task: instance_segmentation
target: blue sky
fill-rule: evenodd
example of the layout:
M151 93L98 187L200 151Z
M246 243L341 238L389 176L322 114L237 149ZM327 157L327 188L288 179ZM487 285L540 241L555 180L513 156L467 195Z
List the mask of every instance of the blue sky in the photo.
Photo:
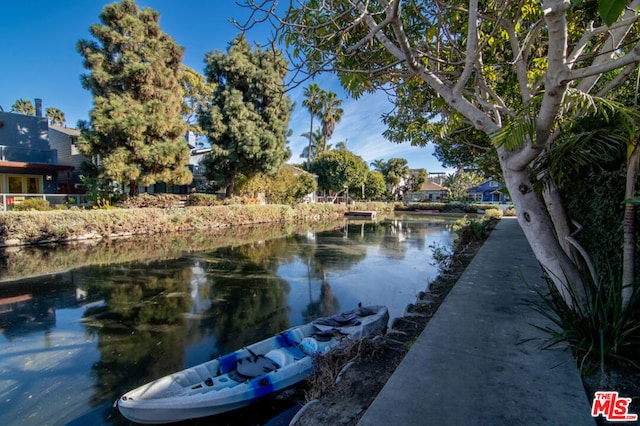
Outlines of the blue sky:
M9 112L15 100L42 98L43 108L56 107L65 112L68 127L75 127L78 120L86 120L92 105L92 98L89 92L81 87L79 75L88 71L82 67L82 59L75 49L79 39L90 39L89 26L99 22L99 15L105 5L113 2L104 0L2 0L2 12L0 16L0 36L4 44L0 52L0 107ZM213 50L226 51L227 43L240 32L229 22L230 17L242 22L248 11L236 5L233 0L137 0L140 7L148 6L160 12L160 27L186 49L183 63L201 73L204 69L204 55ZM377 159L406 158L411 168L424 168L431 172L447 171L433 156L433 147L420 148L390 142L381 135L385 128L379 117L392 107L384 93L366 95L356 100L347 97L332 76L324 75L315 80L323 89L335 91L343 101L344 115L329 143L346 142L347 148L363 158L368 164ZM289 145L294 153L291 162L303 162L299 156L307 142L300 135L309 130L309 114L302 106L302 90L308 83L291 91L290 95L297 106L292 115L289 127L293 130ZM271 31L267 23L247 33L247 39L253 43L263 43Z

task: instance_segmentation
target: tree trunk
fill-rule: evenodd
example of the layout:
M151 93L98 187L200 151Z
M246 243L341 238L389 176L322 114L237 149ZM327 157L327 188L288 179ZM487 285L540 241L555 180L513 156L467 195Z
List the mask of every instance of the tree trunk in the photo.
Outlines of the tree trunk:
M234 189L236 181L236 177L234 174L230 179L230 181L226 188L226 190L225 194L226 198L230 198L233 197L234 193Z
M515 170L509 167L509 160L508 155L500 155L500 159L503 170L506 185L509 191L516 210L519 223L537 259L548 276L554 284L560 295L570 307L577 303L582 304L586 299L582 276L577 267L569 258L559 243L550 220L537 197L529 178L529 169Z
M567 255L577 264L580 262L576 251L573 247L567 240L567 238L571 233L570 223L567 217L561 197L557 188L550 182L545 188L542 193L545 204L556 233L558 241Z
M310 171L311 151L312 141L313 133L312 135L313 127L313 122L314 114L312 111L311 115L310 126L309 135L309 139L307 155L307 171Z
M133 180L129 182L129 196L134 197L138 195L139 195L139 187L138 182L137 180Z
M623 234L624 232L623 255L622 292L622 307L627 308L633 294L635 277L635 243L636 235L635 224L636 208L635 204L627 203L625 205ZM625 199L629 199L633 197L635 192L635 184L637 177L637 173L639 158L639 144L635 143L632 148L627 163L627 168L625 194Z

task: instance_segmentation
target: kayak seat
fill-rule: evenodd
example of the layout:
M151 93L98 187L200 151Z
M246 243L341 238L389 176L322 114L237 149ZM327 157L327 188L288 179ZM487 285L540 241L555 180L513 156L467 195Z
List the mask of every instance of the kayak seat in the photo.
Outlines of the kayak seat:
M277 340L280 346L284 347L291 346L295 346L301 343L305 336L301 329L295 329L291 330L288 330L281 333L277 336Z
M265 357L271 360L281 368L291 363L295 360L294 356L287 350L279 349L274 349L266 353Z
M245 358L238 358L236 371L242 376L250 378L254 378L271 372L279 368L279 365L271 359L262 355L255 355Z
M301 342L299 346L301 350L305 355L312 356L316 356L319 352L319 348L317 340L312 337L305 337Z

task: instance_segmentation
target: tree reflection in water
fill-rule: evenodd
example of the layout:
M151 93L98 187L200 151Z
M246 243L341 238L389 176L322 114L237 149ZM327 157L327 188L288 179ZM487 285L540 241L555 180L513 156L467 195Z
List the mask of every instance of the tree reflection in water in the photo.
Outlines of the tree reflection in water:
M94 247L72 255L71 261L88 265L59 274L1 284L0 290L0 335L9 341L32 340L42 347L33 351L39 359L45 360L47 350L67 346L67 333L80 327L84 334L72 349L58 352L79 366L84 364L78 357L88 358L87 371L57 371L47 364L49 381L18 370L22 360L0 346L0 363L13 366L20 380L28 381L5 394L10 401L0 415L0 421L17 413L49 413L51 423L67 423L75 419L97 424L104 422L86 409L87 404L98 410L109 406L117 396L134 387L158 377L231 351L295 325L351 308L363 296L388 305L391 294L401 303L411 303L416 288L425 289L428 278L415 276L418 269L427 275L428 247L434 236L446 244L452 240L442 223L431 226L426 220L402 220L372 222L344 222L330 230L295 232L281 238L264 230L248 233L254 236L270 236L225 246L192 235L189 239L166 238L135 244L130 241L108 243L118 256ZM55 382L57 391L52 395L22 404L20 395L37 393L38 386ZM47 258L61 260L64 255L48 247L33 265L43 265ZM53 411L55 397L70 403L68 412ZM78 396L75 383L88 383L93 390ZM13 277L21 272L18 265L3 266ZM197 249L189 250L187 241L196 242ZM137 247L140 260L119 261L133 258ZM39 256L37 249L28 249L29 256ZM414 287L404 285L413 280L418 280ZM6 259L23 259L15 253Z

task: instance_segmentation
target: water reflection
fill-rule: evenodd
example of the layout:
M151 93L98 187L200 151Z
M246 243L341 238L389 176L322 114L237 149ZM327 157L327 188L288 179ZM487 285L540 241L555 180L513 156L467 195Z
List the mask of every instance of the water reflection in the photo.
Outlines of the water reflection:
M433 222L421 217L404 217L377 222L339 222L332 230L292 232L281 238L257 239L249 243L221 246L203 250L163 249L166 257L138 250L138 259L122 263L101 263L96 259L68 272L0 284L0 403L1 424L87 423L98 424L123 422L119 416L108 419L103 416L115 398L126 391L152 379L223 354L292 326L354 307L357 303L389 305L392 317L399 316L436 275L436 268L429 264L431 243L450 245L452 238L445 221ZM270 409L264 406L247 417L246 423L264 423L269 417L258 420L256 415L274 416ZM45 257L59 257L48 249L42 252ZM147 242L138 247L163 247Z

